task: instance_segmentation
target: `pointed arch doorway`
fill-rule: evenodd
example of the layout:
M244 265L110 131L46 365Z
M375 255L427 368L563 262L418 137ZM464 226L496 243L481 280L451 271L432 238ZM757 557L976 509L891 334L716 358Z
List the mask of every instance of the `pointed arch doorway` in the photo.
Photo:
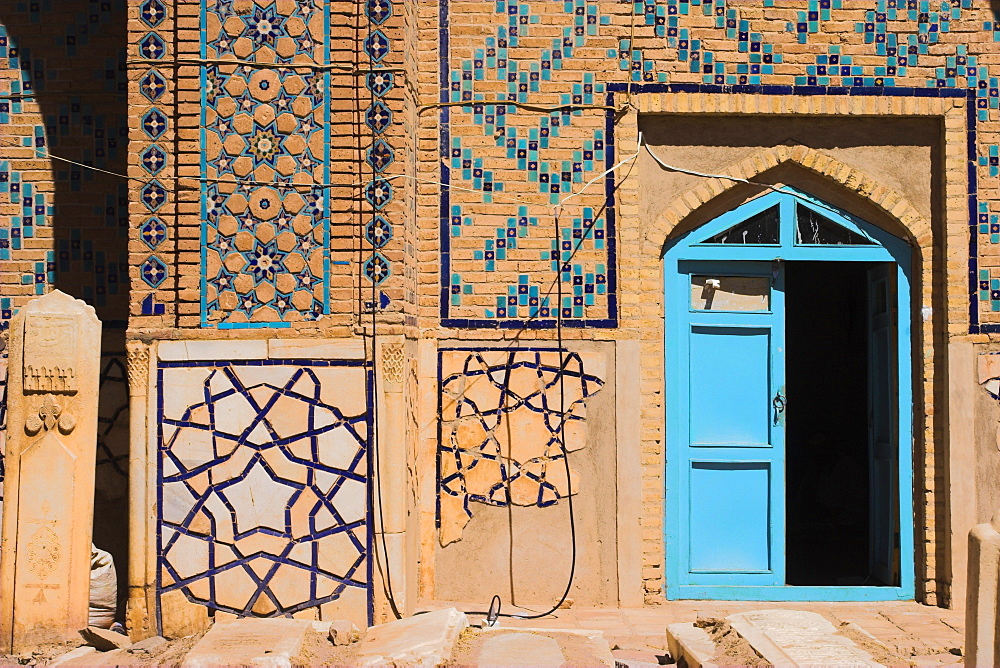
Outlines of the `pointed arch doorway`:
M785 187L750 201L669 242L664 256L667 459L666 547L667 597L674 599L773 600L888 600L913 598L912 409L910 314L910 247L904 240L803 192Z

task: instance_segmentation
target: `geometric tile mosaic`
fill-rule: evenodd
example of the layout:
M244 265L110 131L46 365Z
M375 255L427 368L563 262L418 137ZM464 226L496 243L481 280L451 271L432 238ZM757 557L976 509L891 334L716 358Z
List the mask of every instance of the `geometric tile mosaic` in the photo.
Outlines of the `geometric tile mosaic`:
M157 145L151 145L140 154L140 161L145 170L152 174L156 174L163 169L167 161L167 156Z
M579 451L587 445L586 411L589 399L604 386L603 356L548 348L493 349L442 349L439 354L439 375L442 424L439 446L438 514L442 545L459 539L463 528L473 516L473 503L504 507L510 504L543 507L555 505L568 492L563 445L568 452ZM571 470L574 495L578 489L575 471Z
M204 230L202 316L203 325L222 328L290 325L291 321L314 320L329 312L329 190L325 185L330 179L329 74L316 70L213 64L204 66L202 102L205 117L202 201ZM324 64L331 62L330 21L320 3L279 3L255 0L238 10L232 0L207 0L204 14L212 28L203 25L202 44L210 59L236 59L273 64L305 59Z
M166 91L166 81L157 71L151 70L139 80L139 91L148 99L152 102L157 101Z
M156 249L159 245L166 237L167 229L165 223L155 216L148 219L139 229L140 237L150 249Z
M168 276L168 268L157 256L151 256L140 266L140 276L150 287L155 288L159 287Z
M609 167L612 156L608 121L603 113L560 110L549 113L522 110L498 101L563 105L606 105L606 86L591 73L580 73L578 83L549 84L555 71L572 68L573 57L592 52L601 27L608 24L611 16L598 16L598 3L575 0L557 3L500 1L494 4L495 18L486 34L478 30L475 37L460 37L456 30L469 21L482 21L482 15L464 7L466 0L451 0L442 10L453 25L448 49L441 49L441 103L468 102L468 105L441 109L442 181L476 192L442 188L440 240L442 245L441 316L446 326L497 326L500 322L525 323L531 327L551 327L557 315L568 326L612 327L616 321L613 208L603 209L605 187L598 183L567 207L559 231L559 244L553 248L552 206ZM555 289L548 295L557 268L564 284L562 304L556 304ZM523 205L512 202L504 179L516 179ZM465 281L465 275L488 273L488 280ZM497 230L484 239L484 227Z
M1000 77L989 69L990 42L1000 42L1000 24L982 5L971 0L874 0L865 7L840 0L664 0L629 3L625 15L588 0L545 3L516 0L499 0L493 5L494 19L484 34L482 7L471 0L441 0L440 21L449 27L440 52L440 102L468 104L440 109L441 181L459 188L442 188L440 206L441 275L440 309L443 325L465 327L521 326L550 327L557 312L567 326L615 327L617 316L614 179L573 200L553 244L551 205L614 163L614 112L582 109L543 113L522 110L508 102L548 105L622 105L630 93L665 91L797 95L873 95L962 97L969 103L969 218L973 249L969 260L970 332L1000 332L1000 253L1000 169L996 125L1000 120ZM607 42L610 37L617 45L606 49L606 71L596 71L591 40ZM557 271L564 284L562 305L543 299ZM528 212L513 215L507 180L518 186L517 196ZM857 39L843 41L843 28L852 29ZM571 262L566 266L566 248L578 248ZM771 39L774 34L791 35L792 41ZM578 57L588 57L587 65L573 65Z
M150 27L155 27L161 23L165 18L167 12L162 0L145 0L140 6L140 16L144 23Z
M150 33L141 39L139 43L139 50L143 57L149 59L160 59L166 54L166 45L163 39L155 33Z
M179 589L192 602L242 616L284 616L347 596L368 597L370 540L367 513L367 446L370 427L366 396L367 371L362 363L276 361L160 363L158 375L159 418L158 457L158 541L160 594Z

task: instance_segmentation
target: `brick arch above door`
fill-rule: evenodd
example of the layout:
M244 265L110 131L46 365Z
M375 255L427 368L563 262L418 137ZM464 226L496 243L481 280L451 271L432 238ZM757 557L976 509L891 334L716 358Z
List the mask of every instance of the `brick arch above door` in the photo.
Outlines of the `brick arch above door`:
M800 144L784 144L755 153L719 172L717 176L732 178L707 178L699 185L673 200L645 231L643 243L644 254L661 254L663 245L681 223L704 205L734 189L746 185L759 175L784 165L796 165L846 188L873 205L903 227L911 237L910 241L917 247L924 248L932 244L932 232L930 222L899 192L880 184L875 178L820 151Z

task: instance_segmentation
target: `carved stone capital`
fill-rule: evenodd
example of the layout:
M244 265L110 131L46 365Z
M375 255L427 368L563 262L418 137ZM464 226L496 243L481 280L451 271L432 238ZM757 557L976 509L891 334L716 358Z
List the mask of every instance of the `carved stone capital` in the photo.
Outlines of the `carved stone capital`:
M145 395L148 382L149 354L149 346L141 341L135 340L130 340L126 342L127 356L127 372L131 395Z
M384 380L391 383L402 383L404 377L405 359L404 345L401 343L386 343L381 346L381 352L382 372Z

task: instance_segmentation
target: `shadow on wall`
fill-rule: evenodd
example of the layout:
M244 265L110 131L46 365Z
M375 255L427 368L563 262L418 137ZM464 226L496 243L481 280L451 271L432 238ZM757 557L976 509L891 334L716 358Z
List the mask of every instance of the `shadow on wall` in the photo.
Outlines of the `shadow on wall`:
M128 443L127 382L124 372L125 331L128 315L128 190L126 180L55 159L47 162L29 149L117 173L125 173L128 159L126 54L127 38L127 0L37 0L27 3L0 3L0 53L21 74L6 73L11 85L0 97L0 141L0 201L12 204L12 216L5 217L11 259L24 267L14 280L39 295L55 287L94 306L104 326L99 427L94 541L114 556L118 570L120 599L127 591L127 451ZM34 248L32 240L52 236L50 250Z
M37 169L21 172L32 153L11 148L10 142L108 171L124 173L127 166L127 84L124 64L127 32L125 0L44 0L37 2L0 5L0 36L4 36L10 65L20 69L21 98L12 84L11 97L0 112L18 130L7 133L3 154L15 160L0 160L10 187L9 200L22 206L11 222L12 259L18 259L18 245L29 245L28 239L52 235L54 249L40 268L32 258L37 293L46 283L93 305L106 328L125 328L128 309L128 192L126 180L58 160L50 161L51 176Z

